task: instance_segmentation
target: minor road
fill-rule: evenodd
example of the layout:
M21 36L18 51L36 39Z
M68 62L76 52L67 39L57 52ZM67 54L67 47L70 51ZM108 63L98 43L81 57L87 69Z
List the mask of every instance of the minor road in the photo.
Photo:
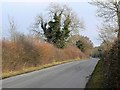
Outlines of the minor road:
M2 80L2 87L5 88L84 88L87 82L88 82L88 78L91 74L93 71L98 61L98 59L96 59L90 58L92 59L85 60L75 61L59 65L44 69L36 71L29 73L16 76L5 79Z

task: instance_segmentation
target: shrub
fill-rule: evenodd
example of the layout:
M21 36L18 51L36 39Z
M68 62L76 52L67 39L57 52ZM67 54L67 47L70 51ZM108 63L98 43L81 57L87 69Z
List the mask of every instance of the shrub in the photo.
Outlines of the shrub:
M13 42L9 40L2 40L2 65L3 73L5 72L9 72L13 71L22 70L26 68L39 66L44 64L48 64L57 61L55 62L60 61L69 60L79 58L83 58L84 56L84 55L77 47L71 46L67 46L67 47L63 49L59 49L59 48L53 46L53 45L46 42L45 41L41 42L40 41L33 38L29 36L27 36L21 35L19 39L18 38L16 42Z

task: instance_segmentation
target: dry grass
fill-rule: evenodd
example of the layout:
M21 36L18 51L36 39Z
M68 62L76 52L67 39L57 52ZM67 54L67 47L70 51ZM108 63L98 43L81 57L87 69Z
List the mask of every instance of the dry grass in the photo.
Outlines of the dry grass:
M43 68L47 68L53 66L66 63L68 62L77 61L75 60L80 60L80 58L77 58L73 60L67 60L60 62L61 61L57 62L54 62L49 64L41 65L43 66L32 67L26 68L22 70L14 71L2 73L2 79L3 79L14 76L22 74L31 72L43 69Z

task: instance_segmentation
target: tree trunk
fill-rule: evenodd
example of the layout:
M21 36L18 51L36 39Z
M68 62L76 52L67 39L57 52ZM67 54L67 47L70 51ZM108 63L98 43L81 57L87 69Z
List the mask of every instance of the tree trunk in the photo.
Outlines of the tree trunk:
M118 19L118 33L117 38L118 36L118 42L120 42L120 13L119 11L117 15Z
M117 45L118 43L117 48L118 49L117 52L118 50L117 57L118 55L117 59L117 62L118 66L117 64L118 68L119 68L120 63L120 59L119 61L120 57L120 13L119 9L117 13L118 23L118 30L117 41ZM118 74L119 72L118 77L117 84L117 88L120 88L120 78L119 73L120 75L120 69L119 69L118 70Z

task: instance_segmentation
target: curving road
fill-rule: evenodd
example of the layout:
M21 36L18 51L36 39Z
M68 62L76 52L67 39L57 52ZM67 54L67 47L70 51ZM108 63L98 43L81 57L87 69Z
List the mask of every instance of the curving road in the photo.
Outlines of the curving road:
M20 75L5 79L2 80L2 87L5 88L84 88L88 80L89 76L93 71L98 61L98 59L94 59L92 58L88 60L75 61L67 63L60 65L55 66L45 69L41 69L43 70L36 71L29 73Z

